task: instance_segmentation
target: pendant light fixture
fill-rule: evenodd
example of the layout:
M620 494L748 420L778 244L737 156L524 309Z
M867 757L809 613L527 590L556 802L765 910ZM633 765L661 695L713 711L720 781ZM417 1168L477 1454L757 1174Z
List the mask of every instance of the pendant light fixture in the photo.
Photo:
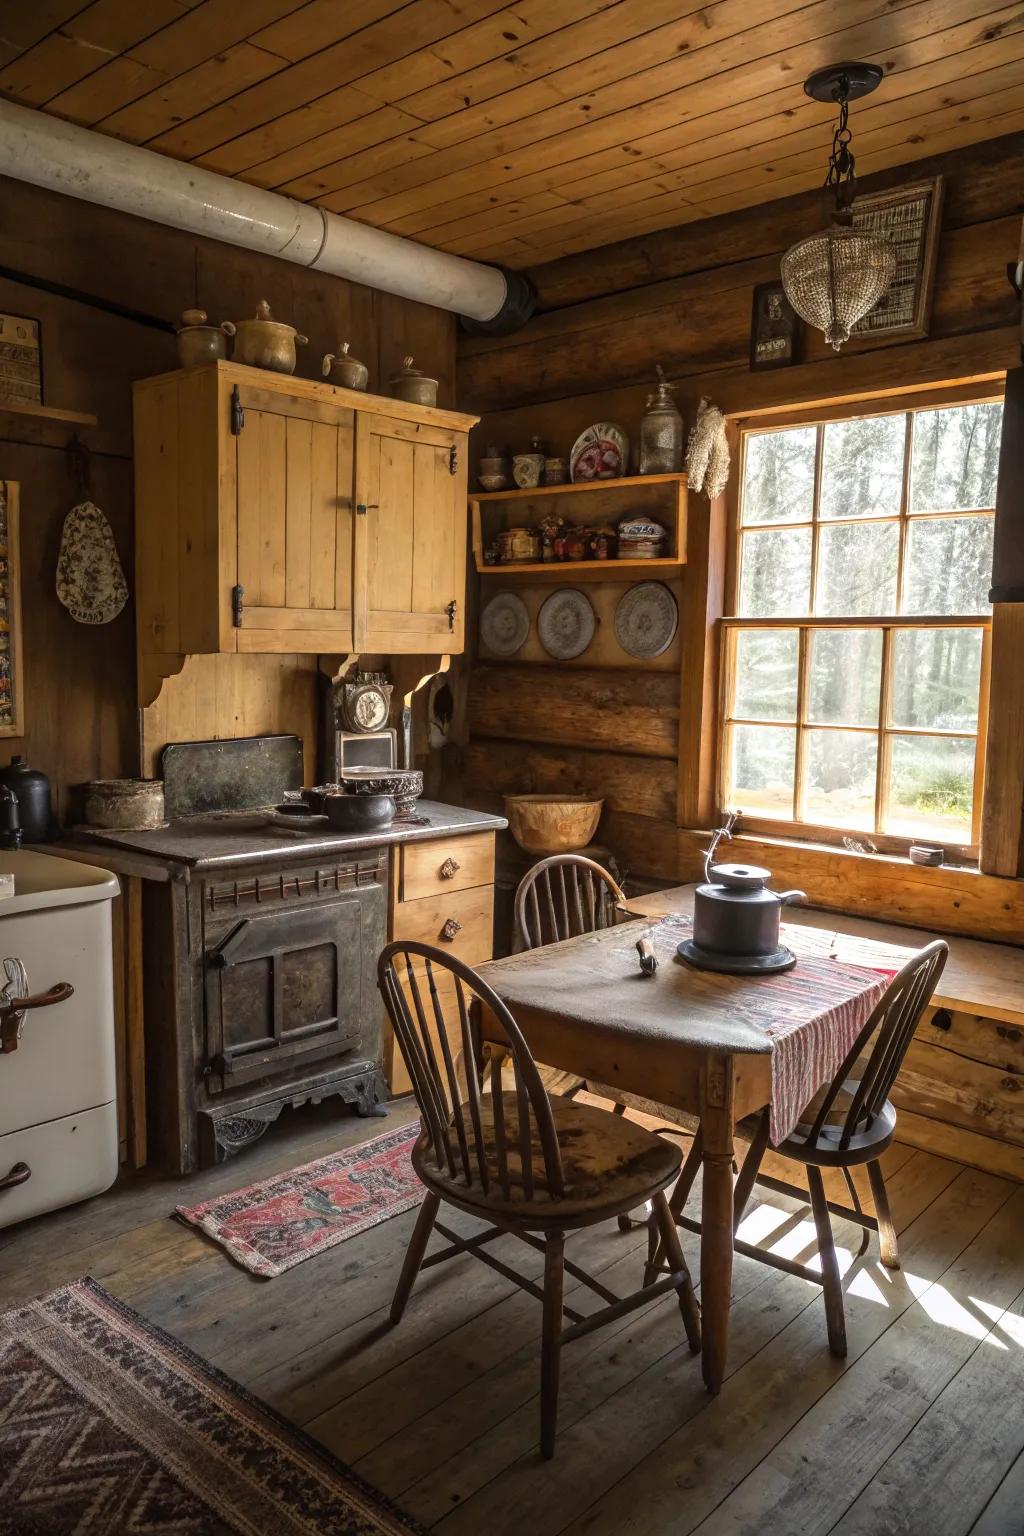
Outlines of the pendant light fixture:
M895 252L888 240L857 231L853 226L852 206L856 190L855 161L851 148L852 134L849 124L849 102L872 92L882 80L883 71L873 64L845 63L818 70L805 81L804 91L817 101L837 103L839 107L825 187L834 193L833 226L796 244L782 257L781 276L785 293L794 310L809 324L822 331L830 345L838 351L860 319L871 311L888 289L895 274Z

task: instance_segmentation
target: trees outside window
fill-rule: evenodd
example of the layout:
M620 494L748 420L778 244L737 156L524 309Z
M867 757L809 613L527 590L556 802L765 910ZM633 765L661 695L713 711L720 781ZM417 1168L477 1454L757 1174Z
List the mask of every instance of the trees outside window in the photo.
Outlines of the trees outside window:
M725 621L724 807L756 819L900 839L928 839L966 848L976 846L982 765L979 743L988 673L991 561L1002 405L986 402L895 411L804 426L744 431L740 495L736 613Z

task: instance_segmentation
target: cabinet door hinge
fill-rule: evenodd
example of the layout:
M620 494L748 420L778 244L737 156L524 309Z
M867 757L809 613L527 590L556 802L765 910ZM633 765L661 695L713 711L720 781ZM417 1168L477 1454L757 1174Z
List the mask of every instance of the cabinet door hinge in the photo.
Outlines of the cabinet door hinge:
M449 473L453 476L457 473L458 465L458 451L457 446L453 444L450 448L449 453Z
M244 426L245 416L244 409L241 403L239 389L237 385L232 389L230 412L230 426L231 434L237 436L241 434Z
M244 588L240 585L235 585L232 589L231 599L232 607L232 619L233 627L241 628L243 624L243 611Z
M452 599L446 607L446 612L448 620L448 626L450 631L454 631L457 608L456 600Z

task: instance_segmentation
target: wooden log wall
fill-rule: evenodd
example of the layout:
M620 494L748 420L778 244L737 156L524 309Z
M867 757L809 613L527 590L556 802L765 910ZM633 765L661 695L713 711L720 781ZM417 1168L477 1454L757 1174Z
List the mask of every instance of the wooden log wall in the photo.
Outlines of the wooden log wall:
M132 573L131 464L131 383L178 366L171 330L185 307L202 306L215 322L252 315L261 297L311 339L299 355L298 374L318 378L320 357L346 339L370 368L371 388L394 372L407 352L441 381L440 403L454 404L454 318L437 310L9 180L0 180L4 211L0 248L0 311L38 318L42 324L44 404L93 413L99 425L78 431L92 455L93 497L108 516L126 573ZM55 568L63 519L75 499L63 452L71 429L0 415L0 476L21 482L26 725L24 738L0 741L0 763L19 750L52 776L58 812L65 821L80 816L71 787L91 778L139 772L134 626L131 603L112 624L94 628L76 624L55 599ZM307 658L254 658L225 677L222 664L242 658L195 657L166 685L173 699L162 701L170 736L240 735L274 728L315 736L317 703L316 665ZM112 312L107 305L138 312L138 319Z
M778 277L781 253L826 221L820 196L806 194L561 258L530 272L539 292L539 312L525 329L509 337L459 340L458 404L484 414L474 440L524 449L536 433L562 454L591 422L614 419L635 435L658 362L678 384L681 407L689 420L704 393L735 417L932 387L953 380L1000 379L1020 357L1019 306L1006 278L1006 264L1017 259L1024 202L1024 134L1015 134L864 179L864 192L942 173L945 193L931 330L928 339L884 346L857 342L835 357L816 333L805 334L804 360L789 368L752 374L748 360L753 285ZM701 841L678 829L704 828L714 814L717 682L715 622L724 596L726 552L726 512L691 494L691 549L682 585L680 686L644 667L606 671L582 657L572 673L540 658L472 665L466 683L462 746L448 754L448 789L492 806L499 792L565 788L605 794L608 806L599 836L632 875L663 881L696 877ZM971 871L944 871L942 880L906 880L907 865L837 855L791 844L766 856L825 905L1018 941L1024 934L1020 884ZM667 734L677 730L676 804L672 815Z

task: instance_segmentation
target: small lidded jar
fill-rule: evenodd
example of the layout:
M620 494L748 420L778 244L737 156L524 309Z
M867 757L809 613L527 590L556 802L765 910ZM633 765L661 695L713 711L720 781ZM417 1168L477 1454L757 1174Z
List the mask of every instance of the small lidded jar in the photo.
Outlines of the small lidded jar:
M673 397L674 386L666 381L662 367L657 365L658 383L657 391L648 398L646 411L641 422L639 471L641 475L667 474L681 472L683 465L684 441L684 422Z

